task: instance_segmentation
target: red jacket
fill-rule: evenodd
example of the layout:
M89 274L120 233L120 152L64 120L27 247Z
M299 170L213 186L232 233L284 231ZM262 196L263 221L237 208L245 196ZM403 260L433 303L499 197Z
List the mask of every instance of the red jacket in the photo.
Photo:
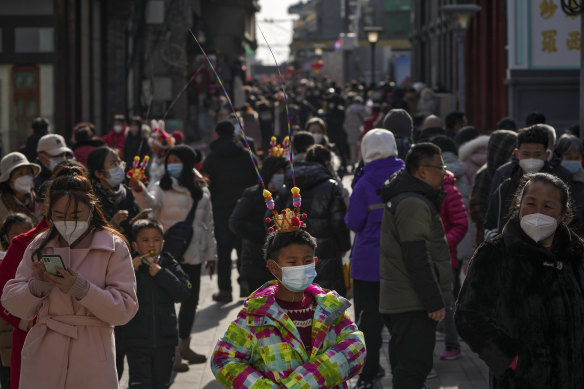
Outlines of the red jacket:
M363 125L363 127L361 135L361 138L369 131L373 128L375 124L378 120L381 114L382 113L375 113L377 114L373 114L364 120L362 127Z
M446 196L443 202L441 212L441 216L451 256L451 261L453 268L458 268L459 264L457 254L457 246L464 237L468 228L468 223L466 210L463 201L462 197L459 191L455 186L456 179L452 173L447 170L444 180L444 189Z
M48 226L44 218L33 229L14 238L6 253L5 258L0 263L0 291L4 289L5 284L10 280L14 278L18 267L23 258L24 253L28 245L37 235L45 230ZM19 385L21 360L21 353L27 333L17 328L21 318L12 315L5 310L2 306L0 312L0 316L14 327L13 332L13 339L11 358L11 389L18 389Z
M102 137L102 140L110 147L116 149L120 151L121 156L123 156L126 138L126 127L123 131L118 134L112 129L109 133Z

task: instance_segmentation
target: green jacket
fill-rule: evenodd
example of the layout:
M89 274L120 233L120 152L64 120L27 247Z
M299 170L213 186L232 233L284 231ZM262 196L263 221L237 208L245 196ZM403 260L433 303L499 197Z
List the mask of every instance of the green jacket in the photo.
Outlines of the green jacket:
M391 177L382 189L382 201L386 204L382 221L380 245L380 313L391 314L421 310L432 312L439 310L451 302L451 277L452 273L449 251L440 214L441 205L444 198L444 193L434 189L422 181L412 176L402 169Z

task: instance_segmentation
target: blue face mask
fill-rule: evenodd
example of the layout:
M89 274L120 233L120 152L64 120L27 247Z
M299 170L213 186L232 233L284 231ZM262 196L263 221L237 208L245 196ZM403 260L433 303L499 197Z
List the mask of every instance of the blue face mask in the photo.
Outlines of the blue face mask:
M182 163L177 163L173 164L168 164L167 167L167 171L169 175L173 177L178 179L182 173L183 165Z
M295 292L303 292L306 288L312 284L312 282L317 275L315 267L315 262L302 266L296 266L282 267L278 266L282 271L282 280L280 280L284 287L290 291Z
M562 163L560 164L572 174L576 173L580 170L582 165L580 160L568 160L560 162Z
M123 182L125 178L124 166L117 166L117 167L110 169L107 170L109 174L110 177L105 179L108 184L114 188L117 188L119 184Z

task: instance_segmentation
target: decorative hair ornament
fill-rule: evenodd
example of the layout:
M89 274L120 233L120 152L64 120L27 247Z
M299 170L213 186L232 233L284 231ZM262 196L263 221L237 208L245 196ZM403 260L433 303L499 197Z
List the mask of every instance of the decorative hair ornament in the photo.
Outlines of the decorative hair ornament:
M293 198L293 210L285 209L280 212L274 209L274 201L271 192L267 190L258 168L251 149L248 140L245 130L219 75L216 71L210 59L191 29L188 30L206 59L221 88L226 99L233 112L239 126L249 153L252 163L263 189L263 195L267 208L271 210L275 227L269 227L267 231L272 232L275 230L279 233L295 231L305 226L304 222L299 219L307 219L306 213L300 215L301 200L299 188L295 186L295 178L292 158L292 154L288 152L293 183L293 187L291 190ZM291 136L291 129L287 103L287 98L284 87L284 82L280 72L277 62L276 62L282 83L283 95L285 103L289 135L285 138L283 143L285 147L289 145ZM278 156L273 153L281 153L280 156L284 154L285 150L283 147L276 144L276 138L272 136L271 143L272 148L270 151L271 155ZM266 217L266 223L270 223L272 219Z
M174 146L175 142L175 139L165 131L165 123L163 120L157 121L152 119L151 126L152 130L150 139L149 141L159 147L165 149L167 149Z
M135 156L132 164L132 168L127 172L127 177L131 180L142 181L147 186L148 182L145 172L147 166L150 158L147 154L140 163L140 156Z
M293 198L292 204L294 208L292 210L288 208L285 209L280 212L274 209L274 202L270 191L264 189L263 194L267 208L271 210L273 215L272 219L266 218L266 223L274 222L274 227L269 227L268 231L273 233L274 229L277 233L282 233L295 231L300 228L305 227L305 223L300 219L306 219L307 217L306 213L300 214L301 201L300 190L298 187L293 187L291 191Z
M270 143L271 147L268 151L268 152L271 156L279 158L282 157L288 153L289 139L288 135L284 139L282 145L278 144L277 143L277 138L274 136L271 137L271 141Z

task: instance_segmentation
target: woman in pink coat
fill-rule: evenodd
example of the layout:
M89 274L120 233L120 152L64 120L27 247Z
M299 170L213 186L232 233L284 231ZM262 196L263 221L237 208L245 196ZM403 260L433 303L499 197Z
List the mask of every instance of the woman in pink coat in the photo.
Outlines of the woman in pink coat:
M458 260L457 247L464 237L468 228L467 214L461 194L455 185L456 180L454 175L450 171L446 171L444 178L444 191L446 195L443 202L440 215L443 222L446 238L449 247L453 272L453 288L454 302L458 296L458 292L460 288L460 264ZM460 358L461 352L455 325L452 306L446 307L446 313L444 321L445 337L445 348L440 355L440 359L447 360L452 360Z
M135 278L130 255L124 238L108 225L93 194L91 184L87 178L82 176L66 176L55 179L50 189L48 217L51 228L36 237L27 248L14 279L6 284L2 297L2 304L11 314L26 320L37 319L28 334L23 348L20 384L20 389L45 388L68 388L101 389L118 388L113 337L113 326L126 324L135 314L138 307L135 289ZM56 254L61 257L64 268L56 267L57 276L48 273L40 259L45 254Z

